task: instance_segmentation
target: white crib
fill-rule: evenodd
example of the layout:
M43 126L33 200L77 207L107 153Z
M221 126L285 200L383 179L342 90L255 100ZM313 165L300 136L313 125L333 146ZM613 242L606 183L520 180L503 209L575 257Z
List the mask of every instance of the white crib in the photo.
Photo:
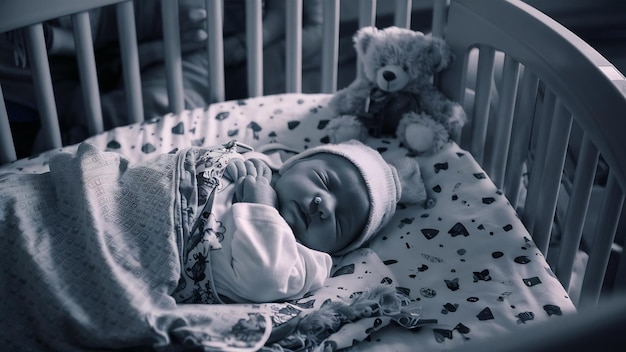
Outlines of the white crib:
M432 33L445 39L455 54L455 61L435 81L449 98L460 102L467 110L469 123L455 140L464 149L470 152L515 209L539 250L550 259L550 266L565 289L580 290L576 304L581 318L561 323L543 324L521 334L503 335L476 347L478 351L507 345L507 350L548 348L607 342L605 335L592 335L600 330L613 331L624 322L625 303L622 297L626 282L626 260L619 261L614 270L608 270L611 254L619 259L623 245L616 239L625 221L622 216L626 184L626 140L622 135L626 129L626 79L613 65L585 42L556 22L523 2L512 0L435 0L433 6ZM67 0L24 0L0 2L0 33L21 28L36 89L36 98L47 150L63 148L42 22L65 15L71 15L82 87L90 136L104 132L97 72L88 9L109 5L116 7L125 92L128 100L128 115L133 123L144 122L139 62L132 1L110 0L71 1ZM177 115L184 112L183 84L178 1L161 0L167 92L170 112ZM319 94L333 94L338 89L340 0L323 0L323 26ZM302 94L302 0L287 0L285 12L285 93ZM222 22L223 3L219 0L206 0L207 20L207 55L209 59L210 102L217 104L225 100ZM263 82L273 77L263 77L262 1L245 1L248 84L248 97L264 97ZM0 163L10 166L17 160L4 99L0 99ZM395 26L409 27L413 1L395 0L393 10ZM359 1L358 23L361 27L376 24L376 1ZM593 238L584 273L576 273L575 264L584 231ZM594 194L602 195L599 209L589 209ZM596 169L607 173L606 182L597 183ZM575 155L577 159L571 169L566 166L568 155ZM572 282L572 273L583 275L582 282ZM557 247L550 246L557 233L559 242ZM590 220L589 213L599 214ZM619 334L611 337L618 342Z

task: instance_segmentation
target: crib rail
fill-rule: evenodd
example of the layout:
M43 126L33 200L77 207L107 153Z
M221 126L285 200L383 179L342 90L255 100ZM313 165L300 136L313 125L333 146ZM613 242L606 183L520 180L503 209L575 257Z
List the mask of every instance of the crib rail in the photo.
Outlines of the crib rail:
M623 288L625 260L621 261L618 273L612 277L605 277L622 211L626 186L626 161L622 134L626 129L626 118L618 112L626 110L626 79L603 57L582 40L560 25L524 3L513 1L482 1L458 0L450 6L446 38L458 59L441 77L442 89L453 99L462 101L467 97L465 89L471 76L475 75L475 96L470 112L471 126L463 132L462 145L468 148L507 196L513 205L521 208L521 217L540 250L550 258L550 243L558 236L562 242L559 255L551 263L563 285L569 288L575 254L580 247L584 229L593 235L579 303L581 307L597 305L605 281L615 281L615 288ZM587 218L592 191L599 189L604 196L596 223ZM598 185L596 174L600 157L609 166L606 184ZM575 172L564 170L569 149L577 156ZM520 200L520 180L524 172L528 177L527 195ZM578 146L574 137L578 131L582 131L582 145ZM468 62L478 59L475 71L468 71ZM606 84L608 74L613 84Z

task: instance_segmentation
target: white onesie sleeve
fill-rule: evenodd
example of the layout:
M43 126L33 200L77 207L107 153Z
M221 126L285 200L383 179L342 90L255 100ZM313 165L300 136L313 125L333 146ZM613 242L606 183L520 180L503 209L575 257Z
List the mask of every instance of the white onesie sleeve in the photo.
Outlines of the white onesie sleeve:
M265 302L301 296L310 291L321 287L330 273L332 262L329 254L308 248L297 242L291 229L275 208L265 205L249 203L234 203L233 208L233 215L235 227L232 242L232 266L234 277L234 291L243 298L257 302Z

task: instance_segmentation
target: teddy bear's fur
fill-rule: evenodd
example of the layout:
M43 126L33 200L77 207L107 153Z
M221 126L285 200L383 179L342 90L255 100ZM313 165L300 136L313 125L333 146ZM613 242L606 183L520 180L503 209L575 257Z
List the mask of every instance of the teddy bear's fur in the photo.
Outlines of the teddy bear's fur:
M459 104L448 99L432 84L434 74L446 68L453 58L448 46L442 39L407 29L396 27L390 27L380 30L374 27L366 27L359 30L353 38L356 50L362 67L355 81L335 94L330 101L330 106L336 110L338 116L328 124L330 141L337 142L352 139L364 140L368 136L378 137L395 134L407 149L417 155L431 155L440 150L455 133L459 132L466 120L465 112Z

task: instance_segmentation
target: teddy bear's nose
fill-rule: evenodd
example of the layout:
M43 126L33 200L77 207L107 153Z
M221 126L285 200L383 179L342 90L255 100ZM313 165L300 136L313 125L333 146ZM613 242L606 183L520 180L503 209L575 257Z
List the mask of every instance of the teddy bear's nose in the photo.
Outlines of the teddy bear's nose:
M387 81L391 81L395 79L396 79L396 74L391 71L384 71L383 74L383 78Z

